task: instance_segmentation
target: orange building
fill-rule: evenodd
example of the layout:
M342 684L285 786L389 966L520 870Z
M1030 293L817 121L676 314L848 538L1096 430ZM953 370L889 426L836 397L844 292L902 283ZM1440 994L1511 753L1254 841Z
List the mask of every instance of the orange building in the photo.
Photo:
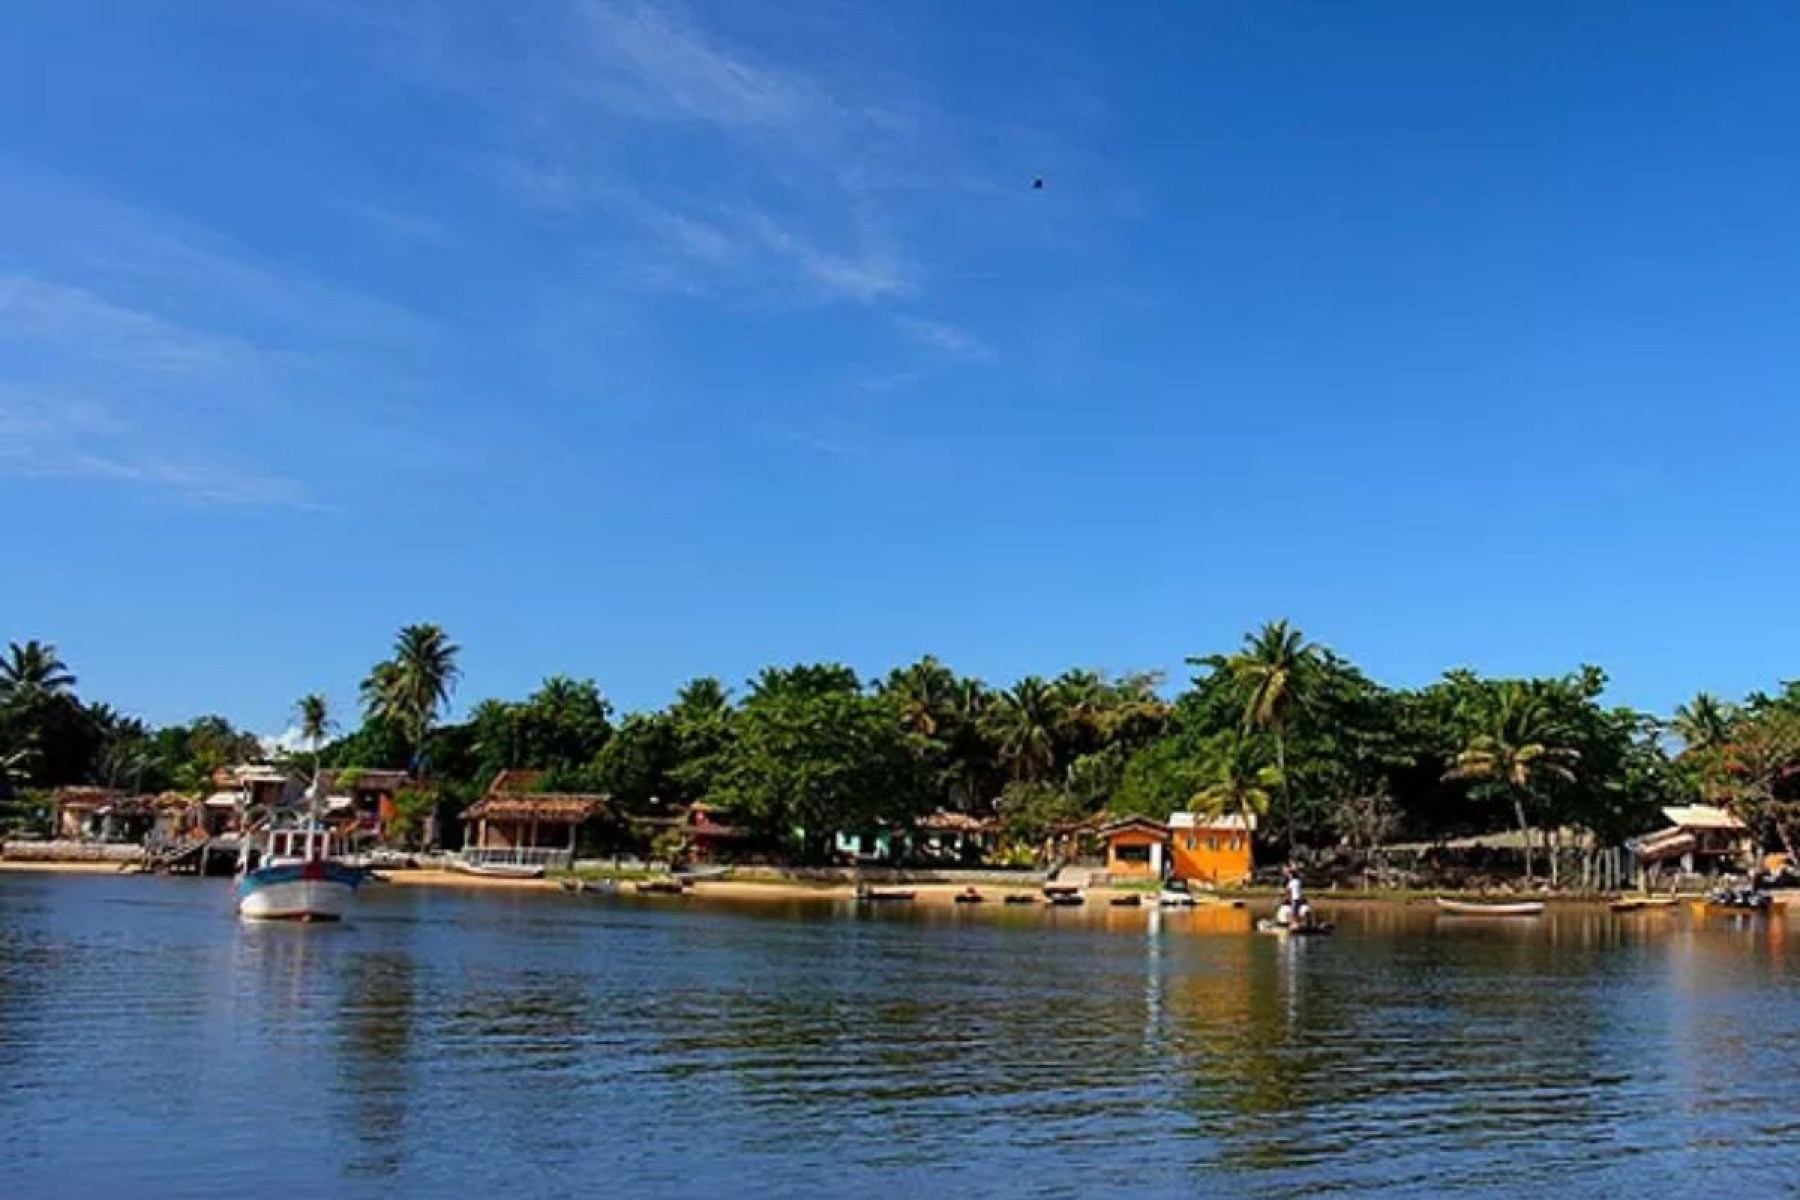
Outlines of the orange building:
M1170 817L1169 832L1172 875L1183 880L1212 884L1237 884L1249 878L1254 868L1251 842L1255 827L1254 819L1237 814L1213 816L1176 812Z
M1162 823L1138 816L1132 816L1115 821L1101 827L1096 833L1106 842L1106 871L1111 880L1161 880L1170 830Z

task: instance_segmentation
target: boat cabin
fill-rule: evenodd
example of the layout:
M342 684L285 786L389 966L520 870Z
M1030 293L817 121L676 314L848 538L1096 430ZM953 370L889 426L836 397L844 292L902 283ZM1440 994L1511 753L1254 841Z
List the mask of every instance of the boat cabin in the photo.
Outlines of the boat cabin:
M263 835L261 865L268 866L292 862L305 862L320 859L341 857L345 851L342 840L324 825L306 819L295 824L267 830Z

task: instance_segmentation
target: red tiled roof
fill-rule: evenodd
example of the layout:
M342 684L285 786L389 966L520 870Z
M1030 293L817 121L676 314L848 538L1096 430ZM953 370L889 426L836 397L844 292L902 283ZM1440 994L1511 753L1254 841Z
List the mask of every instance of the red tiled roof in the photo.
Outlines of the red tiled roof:
M499 794L491 793L462 812L463 820L488 819L492 820L535 821L554 824L579 824L602 814L608 807L610 798L600 795L564 793L519 793Z
M489 795L504 793L530 793L539 791L548 772L543 770L531 769L506 769L499 772L490 784L488 790Z

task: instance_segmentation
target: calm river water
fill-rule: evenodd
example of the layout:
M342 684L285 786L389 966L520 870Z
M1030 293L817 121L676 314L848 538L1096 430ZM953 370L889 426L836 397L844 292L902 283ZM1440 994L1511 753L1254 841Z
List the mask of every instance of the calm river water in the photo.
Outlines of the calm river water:
M0 1197L385 1196L893 1196L1457 1196L1787 1194L1800 1174L1800 996L1785 922L1707 924L1679 914L1620 917L1584 908L1525 923L1438 918L1430 909L1339 909L1339 936L1304 944L1251 934L1244 913L1157 914L1125 910L856 911L827 903L753 905L372 887L353 923L335 929L239 925L218 881L0 875Z

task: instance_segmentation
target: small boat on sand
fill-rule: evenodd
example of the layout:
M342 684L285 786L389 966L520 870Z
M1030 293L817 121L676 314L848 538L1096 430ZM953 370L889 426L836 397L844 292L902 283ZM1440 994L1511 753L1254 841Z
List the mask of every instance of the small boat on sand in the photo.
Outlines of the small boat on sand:
M1023 893L1009 893L1003 899L1004 905L1032 905L1036 903L1036 897Z
M1109 906L1116 908L1137 908L1142 906L1142 895L1132 893L1112 896L1109 901Z
M1164 908L1188 908L1195 907L1197 903L1196 897L1183 880L1170 880L1164 884L1158 894L1158 904Z
M1262 918L1256 922L1256 932L1288 937L1305 937L1328 936L1334 933L1335 927L1331 922L1313 921L1301 924L1286 924L1270 918Z
M910 890L872 887L860 884L855 895L858 903L902 903L914 901L917 892Z
M649 895L684 895L688 890L690 885L684 880L672 877L658 879L640 880L635 885L635 889L638 894Z
M578 878L566 878L561 881L561 886L564 891L577 895L608 896L618 895L619 890L618 880L613 879L586 880Z
M1082 906L1085 902L1085 898L1080 891L1074 889L1060 890L1046 889L1045 894L1046 903L1051 906L1062 907L1075 907Z
M1435 903L1440 910L1451 915L1501 917L1531 917L1541 915L1546 905L1541 901L1501 902L1481 902L1453 900L1437 896Z
M952 901L957 904L977 904L985 902L985 898L975 887L969 887L955 894Z
M1612 901L1609 905L1609 909L1614 912L1625 913L1645 911L1667 911L1675 908L1679 902L1675 897L1626 897Z
M504 879L537 879L545 877L546 869L544 865L518 862L454 859L449 864L452 871L471 876Z

